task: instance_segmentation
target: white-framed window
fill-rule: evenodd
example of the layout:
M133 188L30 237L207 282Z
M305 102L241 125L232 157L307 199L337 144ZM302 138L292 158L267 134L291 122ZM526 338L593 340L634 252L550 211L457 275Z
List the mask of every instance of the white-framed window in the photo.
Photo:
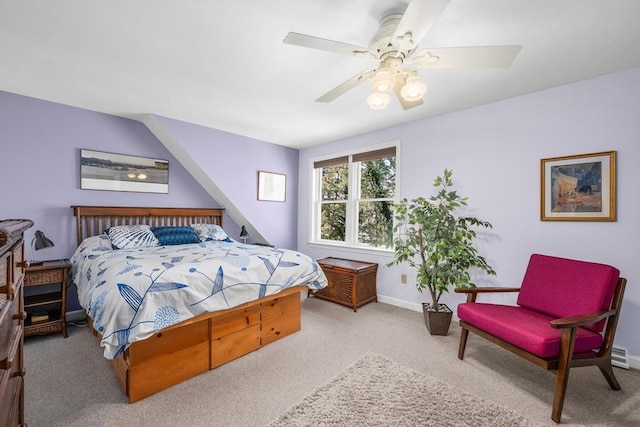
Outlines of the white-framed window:
M399 140L385 145L367 148L313 161L313 196L312 217L310 234L312 242L338 245L350 247L384 249L393 247L393 205L398 193L398 166L396 160L399 149Z

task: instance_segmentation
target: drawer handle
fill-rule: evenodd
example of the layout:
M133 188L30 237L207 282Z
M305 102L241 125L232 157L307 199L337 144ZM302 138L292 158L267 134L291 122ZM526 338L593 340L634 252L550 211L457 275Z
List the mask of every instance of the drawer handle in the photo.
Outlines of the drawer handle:
M17 370L12 376L13 377L24 377L26 374L26 369L22 368L24 369Z
M24 311L18 314L15 314L13 317L14 320L25 320L27 317L27 313Z
M16 267L21 268L26 268L30 266L30 265L29 261L21 261L16 263Z
M8 370L12 367L14 363L14 359L18 354L18 348L22 341L22 332L23 332L21 327L16 327L14 335L14 339L11 348L9 352L10 358L9 356L1 362L0 360L0 369L4 369Z

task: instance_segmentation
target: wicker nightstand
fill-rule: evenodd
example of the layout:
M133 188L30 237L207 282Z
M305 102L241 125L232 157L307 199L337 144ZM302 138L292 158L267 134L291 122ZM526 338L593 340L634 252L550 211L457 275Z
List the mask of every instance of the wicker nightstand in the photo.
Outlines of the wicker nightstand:
M68 273L71 265L68 259L47 261L27 267L25 275L25 287L24 306L27 316L25 323L25 336L61 332L63 336L67 338L66 321L66 304ZM47 289L38 293L34 292L33 287L46 287Z
M323 299L329 300L353 308L355 313L358 307L368 302L377 301L376 277L378 264L374 263L338 258L329 257L317 260L318 264L322 267L323 271L327 277L329 283L328 287L309 295Z

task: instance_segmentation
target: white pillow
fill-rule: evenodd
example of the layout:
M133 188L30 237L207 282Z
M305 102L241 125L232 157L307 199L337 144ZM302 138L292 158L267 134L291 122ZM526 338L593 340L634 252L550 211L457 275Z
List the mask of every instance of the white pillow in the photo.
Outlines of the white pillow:
M144 247L151 247L160 246L159 241L153 233L148 225L126 225L110 227L106 232L114 249L128 249Z
M198 236L198 237L201 242L208 241L221 241L230 242L232 241L221 227L217 225L213 224L191 224L191 226L194 230Z

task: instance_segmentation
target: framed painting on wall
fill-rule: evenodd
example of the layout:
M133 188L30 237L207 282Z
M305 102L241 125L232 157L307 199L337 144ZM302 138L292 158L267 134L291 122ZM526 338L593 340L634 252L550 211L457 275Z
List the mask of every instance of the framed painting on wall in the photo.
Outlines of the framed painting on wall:
M594 153L551 158L541 159L541 220L546 221L616 221L615 198L615 191L616 151Z
M286 199L286 175L282 174L262 171L258 171L258 200L265 201L273 201L284 202Z
M169 162L165 160L103 152L82 149L80 166L81 184L81 189L160 193L168 193Z

